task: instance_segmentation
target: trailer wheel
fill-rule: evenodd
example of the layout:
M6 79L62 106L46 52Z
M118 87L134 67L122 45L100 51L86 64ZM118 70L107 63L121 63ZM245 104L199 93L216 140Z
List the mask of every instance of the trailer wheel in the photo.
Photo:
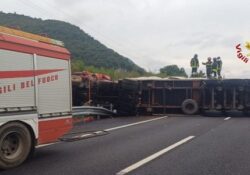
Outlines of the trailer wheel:
M0 169L6 169L15 167L19 165L25 161L29 155L29 154L32 149L32 144L31 135L28 129L24 125L20 123L14 122L15 123L10 123L5 125L1 128L0 129Z
M192 115L193 114L197 113L199 108L197 102L195 100L191 99L187 99L183 101L182 106L182 110L184 114Z

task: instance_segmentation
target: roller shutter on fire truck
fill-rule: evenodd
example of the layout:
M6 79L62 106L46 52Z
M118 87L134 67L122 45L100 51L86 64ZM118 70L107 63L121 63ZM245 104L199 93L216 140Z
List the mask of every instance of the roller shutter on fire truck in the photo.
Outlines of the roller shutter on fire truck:
M70 88L71 84L69 70L69 62L66 60L57 59L41 56L37 56L37 69L40 70L45 70L47 69L53 71L54 69L54 72L42 75L37 77L38 85L38 105L39 113L42 114L56 113L69 112L71 109L71 103L70 98L71 92Z
M6 108L12 108L19 107L17 108L28 107L35 107L35 92L34 87L30 88L26 88L22 89L21 87L21 83L33 80L34 83L34 77L19 77L17 76L22 76L19 71L32 70L34 69L33 59L33 55L0 49L0 55L1 59L0 70L2 71L6 71L4 76L3 74L0 80L0 95L1 93L0 102L0 107L1 109Z

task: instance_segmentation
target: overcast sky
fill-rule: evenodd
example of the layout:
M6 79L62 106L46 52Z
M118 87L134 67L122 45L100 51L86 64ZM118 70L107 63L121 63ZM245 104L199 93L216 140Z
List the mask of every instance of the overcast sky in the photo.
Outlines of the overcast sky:
M237 58L235 46L239 43L243 44L247 41L250 41L250 31L249 14L250 0L148 0L41 0L1 0L0 10L4 12L13 12L43 19L56 19L69 22L78 26L108 47L113 49L123 55L128 57L141 67L154 72L165 65L176 64L185 68L188 73L190 72L189 63L192 56L197 53L201 62L206 60L208 56L214 57L221 56L223 63L223 67L222 74L228 77L250 78L250 60L247 64ZM201 66L201 69L205 70L205 66ZM247 50L242 51L247 55Z

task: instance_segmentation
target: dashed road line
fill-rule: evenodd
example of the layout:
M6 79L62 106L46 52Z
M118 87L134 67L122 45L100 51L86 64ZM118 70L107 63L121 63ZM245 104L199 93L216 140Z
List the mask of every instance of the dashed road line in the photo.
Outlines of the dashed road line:
M44 144L36 146L36 148L40 148L52 145L60 143L61 142L53 142L55 143Z
M118 175L124 175L138 168L155 159L162 155L179 146L187 142L195 137L196 136L190 136L188 137L187 137L179 141L174 144L172 144L172 145L165 148L164 149L157 152L149 156L142 160L141 160L134 164L124 169L117 173L115 174Z
M224 119L225 121L231 119L231 117L228 117Z
M115 127L103 130L106 131L111 131L124 128L137 125L150 122L153 121L159 120L162 119L169 117L167 116L162 116L164 117L159 117L152 119L146 120L139 122L129 124Z

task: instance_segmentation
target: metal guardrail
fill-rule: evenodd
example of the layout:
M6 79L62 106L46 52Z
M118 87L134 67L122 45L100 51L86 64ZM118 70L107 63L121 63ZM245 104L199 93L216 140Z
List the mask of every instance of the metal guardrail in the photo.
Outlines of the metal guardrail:
M115 111L109 110L105 108L101 107L89 106L76 106L72 108L73 110L72 112L73 116L85 115L89 115L104 116L108 116L115 115L116 113Z

